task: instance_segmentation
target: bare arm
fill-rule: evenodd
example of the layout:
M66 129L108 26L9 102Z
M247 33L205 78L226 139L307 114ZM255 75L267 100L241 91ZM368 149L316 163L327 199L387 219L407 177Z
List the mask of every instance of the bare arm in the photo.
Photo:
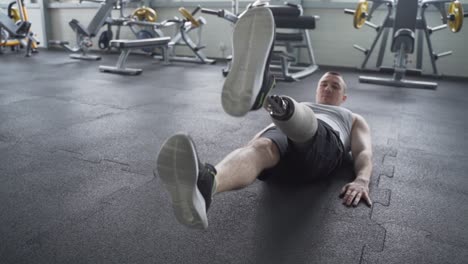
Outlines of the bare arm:
M372 151L370 129L364 118L359 115L354 114L353 124L351 134L351 150L354 161L354 168L356 175L356 179L352 182L344 186L340 194L345 196L343 198L343 203L349 206L350 205L357 206L362 197L369 206L373 205L369 196L369 185L372 172Z

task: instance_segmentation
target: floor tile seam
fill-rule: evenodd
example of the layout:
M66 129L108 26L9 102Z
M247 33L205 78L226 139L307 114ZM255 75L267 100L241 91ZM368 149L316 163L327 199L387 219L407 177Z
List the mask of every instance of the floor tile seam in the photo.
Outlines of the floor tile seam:
M365 254L370 251L370 252L379 253L384 252L386 244L387 244L387 234L388 232L386 228L382 225L378 223L374 223L382 230L383 234L382 243L378 245L378 249L374 249L377 247L372 247L374 246L368 244L364 244L362 250L360 259L360 263L367 263L365 262Z
M78 125L81 125L94 122L108 117L122 115L120 114L125 114L124 112L120 112L118 113L108 113L102 114L96 117L86 119L78 122L74 122L70 124L62 126L53 126L54 130L52 133L60 132L61 131L65 131ZM51 134L50 130L49 132L39 132L20 139L19 141L23 141L29 143L33 143L35 142L31 141L30 142L31 138L44 136L49 135Z
M436 157L445 158L464 158L468 159L468 151L465 155L458 153L444 154L440 152L438 152L428 151L428 150L415 147L409 147L406 145L401 143L400 139L398 139L398 149L402 150L402 152L410 152L408 151L424 153L422 154L424 155L428 155Z
M147 106L156 105L161 103L159 102L150 102L152 103L148 103L139 105L132 106L127 109L128 112L139 113L153 115L155 114L154 111L142 109L138 109L141 108L143 108ZM163 111L158 111L157 115L162 114L170 116L174 115L174 112L172 108L175 106L170 104L169 104L165 104L169 107L166 108L169 110L162 112ZM187 115L182 112L178 113L175 115Z
M434 95L422 94L411 94L412 98L416 100L419 99L418 101L428 102L431 103L435 101L437 102L446 103L445 101L457 101L457 103L464 104L468 104L468 100L466 98L460 97L455 97L441 92L439 93L435 93ZM405 102L406 104L409 102Z
M374 212L375 207L373 206L378 204L386 208L388 208L390 205L392 196L392 192L391 190L386 188L382 188L378 187L379 182L378 184L377 182L377 187L372 190L373 192L384 193L385 193L385 197L384 198L388 197L388 200L382 200L384 199L377 200L373 200L371 210L370 217L372 220L372 216ZM371 196L372 198L372 194L371 192Z
M75 103L84 105L89 106L99 107L100 106L118 110L128 110L128 108L126 107L122 107L114 105L109 104L95 103L90 103L85 101L73 99L73 98L68 96L46 95L42 95L38 97L53 99L64 102L71 103Z
M4 104L0 104L0 107L5 106L9 106L13 104L19 103L23 103L29 101L38 100L36 99L41 98L41 96L37 96L35 95L30 97L38 97L36 98L27 98L11 102Z
M388 229L385 227L391 226L396 226L400 228L405 228L410 229L417 232L423 232L427 235L428 235L432 233L430 231L423 228L418 228L415 224L414 226L410 224L406 221L402 220L381 220L375 219L376 224L377 224L381 226L387 230Z
M456 243L452 243L438 239L433 239L432 237L432 233L426 230L422 229L416 229L411 226L395 224L394 222L385 222L378 224L381 225L384 230L384 239L382 249L381 251L372 251L375 253L384 253L388 245L387 246L388 240L388 232L387 228L384 227L387 225L393 225L402 226L406 228L409 228L416 231L417 232L421 232L425 233L424 237L432 241L445 244L448 245L457 247L466 250L468 249L468 245L459 245ZM361 253L360 264L364 264L368 263L366 260L367 245L364 245Z
M468 249L468 240L464 240L466 241L466 243L462 245L456 242L448 241L440 236L439 236L433 232L430 231L430 230L418 227L418 225L412 225L407 222L403 221L400 221L395 220L391 221L376 221L378 225L382 226L386 231L388 229L384 227L386 226L396 226L401 229L402 228L409 229L419 233L423 233L424 237L432 241L462 248L467 249ZM463 235L458 237L463 238Z
M41 145L35 145L35 147L40 148L45 152L52 154L56 154L64 157L63 155L59 155L61 151L69 154L65 157L70 161L77 160L81 162L85 162L105 167L106 166L110 166L104 163L112 164L112 166L117 168L120 170L130 174L147 177L152 175L145 174L132 170L132 164L127 163L104 157L99 157L99 159L97 160L88 159L84 153L78 151L61 148L44 149ZM25 157L31 157L34 156L24 152L18 153L18 155ZM34 145L34 142L27 142L30 143Z
M75 126L93 122L101 119L113 116L116 116L121 115L126 113L124 112L118 112L114 113L106 113L99 115L95 117L85 118L84 120L75 122L72 123L64 126L54 126L54 132L58 132L61 131L66 130ZM41 136L50 135L50 131L49 133L43 132L40 132L33 134L23 138L20 138L14 141L18 143L22 141L33 143L28 141L31 138Z
M124 113L126 112L119 112L117 113L105 113L91 118L87 118L81 121L75 122L72 123L66 126L54 126L54 128L57 128L58 127L57 131L71 127L76 125L88 123L108 117L112 116L116 116ZM49 133L44 134L42 133L37 133L29 136L28 137L47 135L45 134L51 134ZM25 116L29 116L27 115L22 115L21 117ZM17 118L13 118L10 120L14 120ZM1 142L1 137L0 140Z
M214 111L219 109L196 109L195 107L189 108L182 110L178 110L182 108L178 108L175 112L174 109L174 105L168 105L167 109L163 111L158 111L161 109L157 109L157 113L154 111L150 109L144 109L143 107L160 104L157 102L154 103L151 103L140 106L137 108L130 107L132 108L128 110L128 112L146 114L153 115L158 114L156 115L177 116L190 116L188 115L196 116L200 116L200 114L206 114L215 115L219 114L220 115L224 113L220 112ZM196 115L194 112L192 112L196 110L197 111Z
M60 151L63 151L68 152L72 154L71 159L75 159L80 161L82 162L86 162L99 166L107 167L110 166L105 164L111 164L111 166L126 173L145 177L145 178L149 177L153 177L153 175L148 174L144 174L133 169L133 168L138 165L133 165L130 163L120 161L113 159L107 158L103 156L98 157L96 160L93 160L85 157L86 155L79 152L60 149ZM78 155L80 156L73 156L73 154ZM56 151L52 151L53 154Z
M434 124L434 115L422 115L421 113L417 113L413 112L401 111L403 116L399 117L403 119L406 118L411 118L416 119L417 122ZM436 121L439 123L444 123L444 122L452 124L464 124L466 123L461 120L454 119L456 120L449 119L451 120L444 119L440 120L440 119ZM445 114L448 116L450 115Z
M455 129L463 129L468 128L468 126L465 122L461 120L449 119L441 119L437 120L437 125L434 121L434 116L422 116L414 114L406 114L400 119L410 118L411 120L406 119L406 122L411 121L412 124L417 123L415 124L420 124L424 123L423 127L428 128L434 131L435 130L441 134L440 132L445 132L445 130L450 132ZM408 129L402 126L401 129ZM410 130L415 128L414 127L410 127ZM439 127L444 126L443 129Z
M402 149L408 151L413 151L424 152L431 155L436 155L440 153L441 152L435 152L439 150L435 149L433 151L416 147L412 146L409 147L401 142L404 137L400 135L399 134L398 143L398 149ZM457 154L452 154L449 156L447 157L455 156L459 156L464 157L464 155L460 155L460 153L455 153ZM468 157L468 152L466 156ZM410 138L413 139L413 137ZM405 137L408 138L410 137Z
M360 257L359 260L359 264L364 264L366 263L364 257L366 246L367 245L363 245L361 251Z
M56 233L61 231L66 230L84 223L93 218L94 216L112 206L111 200L114 200L116 195L121 192L128 192L132 190L132 187L128 186L124 186L107 195L102 197L88 208L79 212L66 216L64 220L59 223L50 226L33 234L22 243L26 246L29 246L34 243L34 241L38 240L45 235ZM121 208L119 212L126 209L125 208ZM138 189L139 187L135 188Z
M322 208L320 209L324 210L329 213L333 216L333 220L345 222L350 223L354 223L354 220L364 220L367 222L376 223L370 218L371 210L370 208L369 211L365 216L350 216L339 211L341 209L336 210L332 208L326 208ZM351 208L350 206L349 210L357 210L357 209L353 207ZM340 206L347 207L344 205L340 204ZM362 203L360 206L364 206Z
M139 112L148 113L152 114L150 110L137 109L139 108L143 108L147 106L162 104L164 104L168 106L172 106L174 105L160 102L149 102L147 103L139 104L127 107L126 110L129 112ZM163 113L165 114L170 114L170 111L166 112Z
M450 197L455 196L459 197L461 195L468 198L468 191L462 186L452 186L441 181L436 180L432 183L426 179L421 179L417 181L409 178L388 177L394 179L391 183L395 186L413 187L413 189L417 189L425 191L429 191L432 193L437 193L443 196L447 196L446 193ZM440 186L447 187L447 190L441 190ZM380 185L380 179L379 182L379 189L384 189ZM461 187L459 188L452 188L454 187ZM422 189L421 186L425 186ZM436 177L432 179L437 179Z
M429 232L431 233L425 237L428 239L434 242L443 244L458 248L468 251L468 238L467 240L465 236L462 236L458 237L462 239L462 242L451 240L438 235L436 235L432 232ZM453 239L453 236L451 236L449 237Z

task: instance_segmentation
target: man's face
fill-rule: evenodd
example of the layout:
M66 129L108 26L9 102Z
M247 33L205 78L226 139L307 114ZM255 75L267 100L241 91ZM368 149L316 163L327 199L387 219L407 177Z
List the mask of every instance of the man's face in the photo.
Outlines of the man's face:
M347 97L344 89L345 85L343 80L340 76L329 74L325 74L320 80L317 87L316 92L316 103L323 104L339 106L345 101Z

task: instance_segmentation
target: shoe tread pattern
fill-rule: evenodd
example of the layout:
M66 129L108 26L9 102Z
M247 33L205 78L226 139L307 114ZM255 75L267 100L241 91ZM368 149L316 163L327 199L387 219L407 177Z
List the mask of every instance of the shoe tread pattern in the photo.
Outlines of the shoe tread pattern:
M269 8L259 7L250 10L242 16L235 26L233 36L233 58L231 70L226 79L222 92L222 105L226 113L235 116L244 116L252 107L261 88L267 61L273 43L274 33L274 20Z

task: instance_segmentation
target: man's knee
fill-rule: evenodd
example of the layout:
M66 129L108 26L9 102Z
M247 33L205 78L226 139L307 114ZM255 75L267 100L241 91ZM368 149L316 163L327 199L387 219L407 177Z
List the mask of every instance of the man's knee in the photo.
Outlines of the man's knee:
M280 157L280 153L278 148L274 142L271 139L262 137L258 137L249 142L247 146L251 148L255 151L262 155L262 157L267 158L268 161L274 164L275 164L279 161Z

